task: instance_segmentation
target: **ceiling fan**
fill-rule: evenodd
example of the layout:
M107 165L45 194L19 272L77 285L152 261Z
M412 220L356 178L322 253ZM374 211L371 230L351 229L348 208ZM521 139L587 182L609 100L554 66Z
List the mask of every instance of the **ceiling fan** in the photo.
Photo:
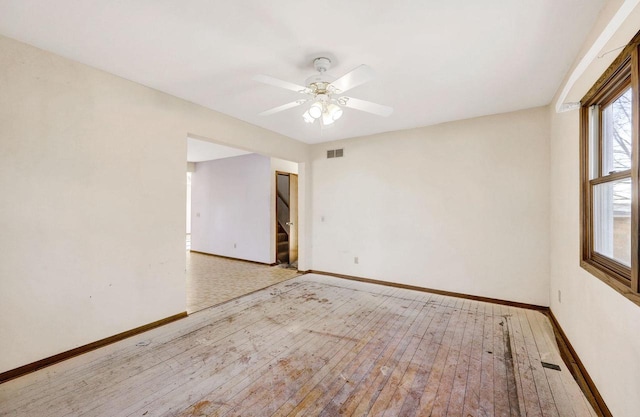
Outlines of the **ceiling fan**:
M302 105L309 102L311 103L303 115L304 122L312 123L320 119L322 127L331 125L343 115L343 107L362 111L385 117L389 116L393 112L393 108L367 101L341 95L349 90L373 79L375 74L372 68L366 65L361 65L337 79L327 74L331 64L331 59L324 57L319 57L313 60L314 68L319 72L306 79L304 86L263 75L256 76L254 80L270 85L301 93L307 97L267 110L258 115L267 116Z

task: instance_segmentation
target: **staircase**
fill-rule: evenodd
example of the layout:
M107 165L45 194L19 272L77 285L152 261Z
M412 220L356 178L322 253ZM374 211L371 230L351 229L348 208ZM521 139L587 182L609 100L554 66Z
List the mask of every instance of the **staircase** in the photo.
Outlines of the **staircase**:
M282 263L289 264L289 243L288 234L280 224L280 222L278 222L277 238L276 243L277 241L277 254L276 258L278 263Z
M278 263L289 264L289 240L290 228L289 221L290 217L289 202L289 196L288 183L286 188L277 186L277 195L276 208L277 218L276 259Z

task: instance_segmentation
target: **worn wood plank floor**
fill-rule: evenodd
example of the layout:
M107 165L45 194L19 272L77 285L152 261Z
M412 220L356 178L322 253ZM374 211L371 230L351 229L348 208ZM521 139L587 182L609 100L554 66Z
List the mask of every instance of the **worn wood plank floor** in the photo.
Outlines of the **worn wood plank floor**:
M517 308L308 274L192 315L177 322L0 385L0 415L21 416L464 416L548 416L567 417L596 416L561 360L550 323L542 313ZM541 362L558 364L561 371L543 368Z

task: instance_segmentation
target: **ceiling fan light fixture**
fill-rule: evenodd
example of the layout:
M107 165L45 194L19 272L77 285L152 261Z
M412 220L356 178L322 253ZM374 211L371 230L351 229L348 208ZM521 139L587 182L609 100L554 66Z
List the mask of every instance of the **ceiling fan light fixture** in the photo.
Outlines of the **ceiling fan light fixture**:
M321 102L317 101L310 106L310 107L308 111L309 114L312 118L317 119L321 117L323 113L323 107Z
M335 121L339 119L343 114L343 110L337 105L332 103L327 106L327 111L332 119Z
M314 123L315 119L311 116L308 110L303 114L303 118L306 123Z
M307 96L307 98L294 101L262 112L260 116L268 116L307 103L309 105L302 116L305 123L314 124L315 120L321 120L321 126L329 126L342 117L345 108L353 109L385 117L389 116L393 112L393 108L363 100L341 95L346 92L373 79L375 74L371 68L363 64L336 79L327 73L331 65L331 60L325 57L318 57L313 62L317 73L307 78L304 86L264 75L254 77L256 81L293 91Z
M333 118L329 112L324 112L322 115L322 121L323 125L327 126L333 124L336 119Z

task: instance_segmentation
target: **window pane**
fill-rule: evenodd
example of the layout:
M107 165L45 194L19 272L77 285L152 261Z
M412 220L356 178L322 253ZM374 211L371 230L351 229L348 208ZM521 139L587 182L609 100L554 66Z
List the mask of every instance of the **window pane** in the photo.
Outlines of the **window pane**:
M602 175L608 175L610 172L626 170L631 168L631 141L632 137L631 130L631 106L632 98L631 87L617 99L603 109L602 116L602 132L603 136L602 163Z
M613 259L625 265L630 266L631 242L631 182L629 178L605 183L593 186L593 224L594 250L600 254Z
M600 109L599 105L593 105L589 107L589 122L588 151L589 149L588 164L589 169L588 176L589 180L599 177L599 166L600 164L598 151L600 135Z

